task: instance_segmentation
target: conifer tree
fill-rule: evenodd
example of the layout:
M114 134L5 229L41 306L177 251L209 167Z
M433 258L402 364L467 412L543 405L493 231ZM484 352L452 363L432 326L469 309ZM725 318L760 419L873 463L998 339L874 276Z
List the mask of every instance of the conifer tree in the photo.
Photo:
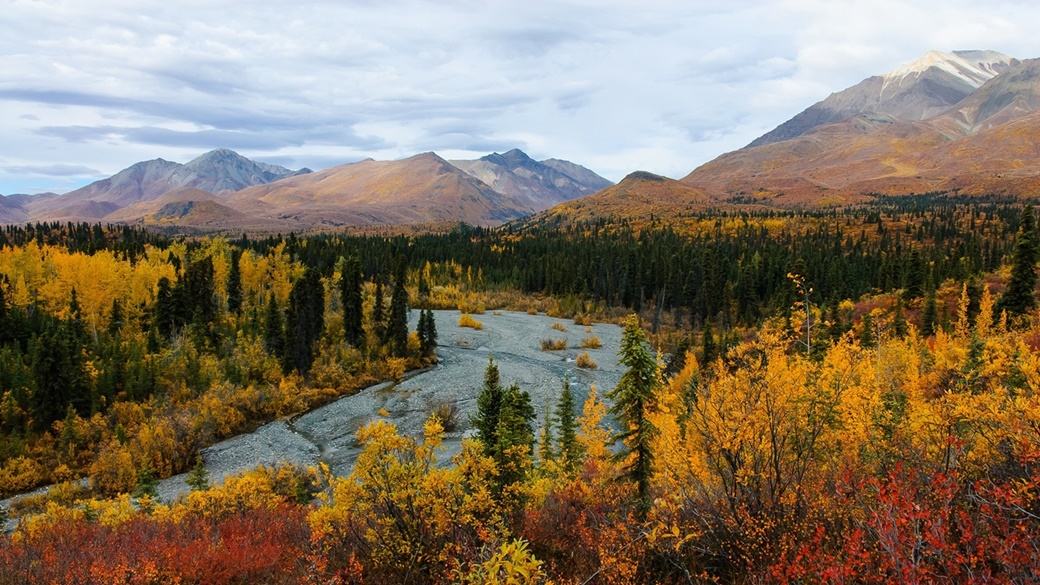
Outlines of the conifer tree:
M264 346L268 353L280 359L285 355L285 335L282 312L273 293L270 293L265 314L264 327Z
M498 426L504 391L500 384L499 370L491 355L485 372L483 385L477 399L477 411L470 424L477 430L476 437L483 444L485 455L494 457L498 443Z
M717 357L717 344L711 328L710 319L705 321L702 336L702 363L708 365Z
M525 478L534 443L534 434L532 423L536 417L535 410L531 403L529 394L514 383L503 392L496 433L497 444L495 450L495 457L500 472L499 479L500 486L510 485L521 481Z
M242 252L236 249L232 249L226 286L227 296L227 309L229 313L236 315L240 313L242 304L242 292L240 263Z
M539 444L538 457L544 467L548 462L557 460L553 445L554 440L553 431L553 423L549 397L547 396L544 406L543 413L543 424L539 436Z
M559 460L564 470L569 474L575 473L583 455L581 445L577 438L577 426L574 397L570 387L569 374L564 379L563 387L554 412L559 434Z
M122 309L118 299L113 299L110 314L110 318L108 330L110 335L118 335L123 325L123 321L124 321Z
M197 456L195 465L189 474L186 482L192 491L206 491L209 487L208 473L201 456Z
M405 357L407 353L408 330L407 313L408 294L405 287L407 265L403 257L398 260L395 274L390 305L389 319L387 329L387 340L390 344L394 355L398 357Z
M628 368L612 391L606 394L614 403L609 411L621 425L622 431L614 435L613 442L622 441L625 446L615 457L624 464L625 476L637 484L637 512L644 518L650 507L650 482L653 472L653 457L652 443L657 431L649 417L656 400L658 369L657 362L647 346L647 339L639 325L637 316L633 314L628 317L622 336L620 349L618 353L621 363Z
M874 347L878 340L876 338L874 330L874 321L872 315L869 313L865 313L862 318L860 330L858 336L860 345L864 347Z
M1013 260L1010 279L1004 292L996 304L994 311L997 318L1005 310L1009 317L1022 315L1036 308L1037 304L1035 293L1037 278L1036 267L1040 251L1033 208L1030 203L1023 208Z
M340 283L340 293L343 316L345 341L355 347L360 347L364 334L363 325L362 282L362 275L360 259L355 255L348 258L341 258L340 263L341 278Z
M163 277L158 280L155 306L155 325L159 332L164 338L169 339L176 327L175 320L175 310L173 304L173 288L170 281L167 277Z
M287 373L295 369L305 376L309 371L313 360L313 346L324 330L324 289L320 275L316 269L308 268L301 279L294 283L290 293L289 304L286 314L285 333L285 354L283 358L283 368Z
M929 291L922 314L922 323L921 332L923 336L928 337L935 334L937 327L937 321L938 317L936 292L934 289Z

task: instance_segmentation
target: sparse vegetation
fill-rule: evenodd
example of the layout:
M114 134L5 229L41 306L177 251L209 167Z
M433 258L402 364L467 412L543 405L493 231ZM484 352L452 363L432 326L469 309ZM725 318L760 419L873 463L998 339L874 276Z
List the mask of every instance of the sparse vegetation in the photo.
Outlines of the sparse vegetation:
M552 324L551 328L554 330L562 332L566 332L566 327L562 324L557 322Z
M471 328L475 330L481 330L483 327L483 323L475 319L468 313L463 313L460 317L458 321L458 326L461 327Z
M575 325L591 326L592 320L591 315L584 313L577 313L574 317L573 321Z
M587 352L579 354L576 359L576 363L577 367L584 369L594 369L598 367L598 364L591 358Z
M429 418L436 417L445 432L450 433L460 429L460 409L458 403L453 401L447 401L436 404L431 411Z
M601 341L598 337L594 336L590 336L583 339L581 342L579 347L583 349L599 349L602 345Z
M542 351L558 351L567 349L568 343L566 339L561 339L545 338L540 341L540 346Z

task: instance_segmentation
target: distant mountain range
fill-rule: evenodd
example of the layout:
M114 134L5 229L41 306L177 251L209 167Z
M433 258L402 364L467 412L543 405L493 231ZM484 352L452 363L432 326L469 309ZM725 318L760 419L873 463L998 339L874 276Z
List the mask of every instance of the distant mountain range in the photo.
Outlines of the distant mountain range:
M930 52L922 58L885 75L872 77L816 104L740 150L723 155L691 172L680 181L720 199L749 201L791 206L855 202L872 193L896 195L941 191L971 194L1036 195L1040 178L1040 60L1018 60L990 51L960 51L951 53Z
M301 230L333 226L428 223L462 221L477 225L495 225L540 211L558 203L595 192L611 183L583 166L560 160L535 161L519 150L485 156L479 160L449 162L430 152L390 162L367 160L314 172L307 168L296 171L251 160L227 149L215 149L185 164L158 159L139 162L106 179L62 195L0 197L0 222L69 221L107 222L196 228L211 230Z
M1027 197L1040 195L1040 60L1020 60L992 51L958 51L944 53L932 52L887 74L874 76L820 101L739 150L722 155L677 181L643 172L633 173L616 185L584 198L562 204L529 219L527 223L609 220L675 220L702 210L770 206L798 207L852 203L869 200L871 194L903 195L939 191L972 195L993 194Z

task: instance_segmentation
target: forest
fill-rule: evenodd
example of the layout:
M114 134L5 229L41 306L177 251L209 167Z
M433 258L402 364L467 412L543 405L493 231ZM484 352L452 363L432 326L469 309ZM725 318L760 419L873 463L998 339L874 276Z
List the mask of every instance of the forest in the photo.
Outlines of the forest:
M1040 243L1033 207L995 198L970 200L930 194L876 199L870 206L814 211L702 212L677 223L522 221L493 230L464 226L443 234L385 237L346 234L172 238L129 227L53 223L6 227L0 234L0 497L54 484L50 493L20 499L3 513L19 522L0 541L0 583L832 583L1035 582L1040 533L1040 332L1036 275ZM334 477L327 468L264 467L212 486L198 460L199 449L276 418L298 413L436 361L437 332L428 311L448 308L470 313L506 309L622 324L622 381L578 404L564 379L547 425L540 423L526 393L489 362L464 450L448 462L437 458L446 420L431 416L421 436L405 436L383 421L363 426L356 438L364 448L350 477ZM154 481L190 471L191 494L176 502L157 500ZM418 330L409 331L407 312L421 311Z

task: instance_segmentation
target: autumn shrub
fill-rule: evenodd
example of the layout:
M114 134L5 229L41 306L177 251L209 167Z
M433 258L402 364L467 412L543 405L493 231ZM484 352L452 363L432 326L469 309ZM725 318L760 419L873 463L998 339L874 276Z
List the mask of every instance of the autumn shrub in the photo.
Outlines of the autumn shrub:
M10 495L30 489L45 479L45 469L36 461L27 457L21 456L8 460L0 469L0 495Z
M435 405L431 411L430 417L436 417L446 433L454 432L459 429L461 418L460 408L457 402L453 401L444 401Z
M558 351L567 349L568 343L566 339L561 339L545 338L540 341L540 346L542 351Z
M475 330L481 330L483 327L483 323L475 319L468 313L463 313L460 317L457 326L462 327L471 328Z
M596 336L591 336L583 339L581 342L579 347L585 349L599 349L602 345L601 340Z
M598 364L591 358L587 352L578 355L576 359L576 363L577 367L584 369L594 369L598 367Z
M591 315L584 313L575 313L573 320L574 324L577 325L590 326L592 323Z
M566 332L566 328L563 324L556 322L558 323L552 323L554 324L550 327L554 330L562 332Z

